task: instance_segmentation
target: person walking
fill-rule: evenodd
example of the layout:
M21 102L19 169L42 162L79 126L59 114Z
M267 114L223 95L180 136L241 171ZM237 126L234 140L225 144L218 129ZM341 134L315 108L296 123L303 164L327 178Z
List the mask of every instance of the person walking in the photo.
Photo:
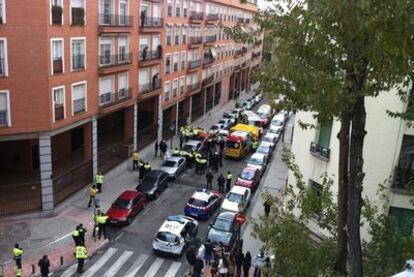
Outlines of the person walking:
M95 242L96 240L96 238L99 231L98 217L99 217L101 213L99 209L95 209L94 212L94 216L93 221L94 219L94 225L93 229L92 236L94 239Z
M136 171L134 170L139 169L139 156L138 151L134 151L132 155L133 165L133 171Z
M50 265L50 262L47 255L43 255L42 260L41 258L38 262L38 265L40 269L41 277L48 277L49 273L50 273L49 269Z
M235 257L236 273L236 277L241 277L242 273L242 268L244 261L244 255L241 249L236 253Z
M184 138L183 134L181 133L180 132L179 141L179 146L181 150L183 148Z
M229 192L231 188L232 176L232 175L230 171L227 172L226 181L226 192Z
M211 171L209 170L206 175L207 182L206 189L211 190L212 188L212 181L214 176L213 175Z
M20 247L18 243L17 242L14 246L13 251L13 256L16 263L16 267L19 269L23 268L22 267L22 256L24 252L22 248Z
M107 238L106 227L107 222L108 218L108 216L102 213L98 216L97 220L98 222L98 229L99 227L98 234L98 240L102 239L101 238L102 233L105 240Z
M78 245L80 246L76 246L75 251L75 258L76 258L78 262L77 271L78 274L83 273L83 270L84 262L87 257L88 252L85 246L83 245Z
M103 176L101 172L98 172L97 176L96 174L95 180L97 188L97 192L100 193L102 192L102 188L104 181L104 174Z
M264 203L263 203L265 215L265 217L268 217L271 209L271 203L269 199L266 199Z
M251 262L252 258L250 253L251 252L247 251L244 258L243 263L243 277L249 277L249 271L251 266Z
M160 143L158 143L157 139L154 144L154 157L157 157L158 153L159 144L160 145L161 145L161 141ZM162 150L161 151L162 153Z
M97 191L96 185L92 185L92 186L89 191L90 199L89 197L88 208L91 207L91 204L94 203L96 197Z
M210 265L211 261L212 249L212 245L209 239L207 239L207 240L204 244L205 250L204 257L205 263L206 265Z
M85 236L87 231L84 227L82 223L80 223L77 227L77 229L79 233L79 243L80 245L84 245L85 243Z
M165 159L165 157L167 150L168 147L165 141L163 139L160 143L160 157L161 155L162 159Z
M201 175L204 175L205 173L206 168L207 166L208 160L204 157L203 157L200 159Z
M142 180L145 174L145 167L144 169L145 164L144 161L140 160L139 163L139 180Z
M224 191L224 186L225 182L226 182L224 177L223 174L220 174L220 175L217 180L217 184L219 189L220 190L218 191L223 193Z

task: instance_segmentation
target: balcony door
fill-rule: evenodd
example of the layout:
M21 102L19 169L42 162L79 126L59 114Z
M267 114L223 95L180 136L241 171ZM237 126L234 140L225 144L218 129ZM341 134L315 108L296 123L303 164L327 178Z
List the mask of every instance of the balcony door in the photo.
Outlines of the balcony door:
M114 46L113 39L111 38L101 38L100 41L100 65L108 65L113 63L113 56Z
M129 24L128 19L128 13L129 15L128 6L128 0L120 0L119 3L119 24L123 26L124 26Z
M160 41L160 37L159 35L155 35L153 36L152 37L152 51L156 51L158 46L162 43Z
M139 72L139 83L140 93L144 93L148 91L149 87L149 69L147 68L141 68Z
M155 20L157 20L157 21L161 19L161 11L160 4L154 3L152 7L153 7L153 14L152 14Z

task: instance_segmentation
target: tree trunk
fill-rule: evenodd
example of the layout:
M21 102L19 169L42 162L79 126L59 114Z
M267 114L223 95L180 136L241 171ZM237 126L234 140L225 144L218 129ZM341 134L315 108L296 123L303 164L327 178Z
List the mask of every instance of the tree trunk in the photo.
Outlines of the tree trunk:
M341 115L341 128L337 136L339 140L339 152L338 175L338 223L337 227L338 239L338 246L335 266L335 270L342 276L347 276L347 273L348 239L346 230L347 222L348 177L349 149L350 118L350 114L344 111Z
M365 128L366 118L366 114L363 95L357 93L360 91L358 89L355 94L356 96L353 108L350 146L349 180L348 197L348 216L347 220L349 253L349 259L352 277L363 277L361 242L360 235L360 220L362 203L362 199L361 195L364 176L363 167L363 150L364 138L366 134Z

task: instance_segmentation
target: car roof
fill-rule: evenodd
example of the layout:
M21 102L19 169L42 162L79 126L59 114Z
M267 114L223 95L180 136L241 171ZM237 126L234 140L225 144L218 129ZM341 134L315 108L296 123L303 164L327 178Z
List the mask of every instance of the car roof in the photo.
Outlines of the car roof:
M183 157L178 157L172 156L170 157L169 157L165 160L168 161L173 161L177 162L184 159Z
M197 146L200 142L201 141L194 140L190 140L188 141L183 145L186 146L184 145Z
M167 218L161 226L158 232L169 232L178 236L180 236L180 234L182 230L189 221L192 221L187 217L179 215L175 215L177 216L168 216Z
M264 137L272 137L273 138L279 136L277 134L271 133L266 133Z
M214 194L209 191L205 189L199 189L201 190L197 190L193 193L192 198L206 202L208 201L208 199Z
M243 171L250 171L254 172L258 170L259 170L259 169L255 167L248 166L244 168Z
M229 191L231 192L239 194L244 194L246 190L250 191L250 189L245 187L239 186L233 186L231 190Z
M163 174L165 174L165 171L157 169L154 169L150 171L145 175L145 177L148 176L157 176L157 177Z
M253 158L257 158L262 159L266 156L264 154L260 153L255 153L250 157Z
M284 115L279 113L277 114L274 116L273 116L272 120L284 120Z
M270 149L272 144L268 142L262 141L258 147L258 148L263 147L269 148Z
M130 200L136 197L137 195L142 194L142 193L135 190L128 190L126 191L125 191L119 195L118 199L129 200Z
M236 213L228 211L224 211L222 212L221 212L217 215L216 220L217 218L233 221L236 216Z

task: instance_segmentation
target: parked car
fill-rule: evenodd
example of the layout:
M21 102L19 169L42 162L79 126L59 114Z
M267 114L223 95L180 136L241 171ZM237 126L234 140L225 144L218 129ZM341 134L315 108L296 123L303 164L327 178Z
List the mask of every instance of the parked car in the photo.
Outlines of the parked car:
M223 115L223 119L227 119L231 122L230 123L232 126L236 124L237 120L237 116L235 114L231 113L228 113L226 111Z
M203 143L197 140L189 140L183 144L183 150L188 152L191 151L196 151L200 149Z
M205 189L197 189L193 194L187 203L184 210L185 215L193 217L200 219L205 219L205 220L209 219L216 209L219 207L223 197L224 196L220 193Z
M244 213L247 208L250 202L251 191L249 188L235 185L231 189L227 194L222 203L221 208L222 210L226 210L234 212L239 212Z
M255 99L256 103L258 103L263 99L263 95L264 94L260 93L255 95Z
M221 124L223 126L223 130L227 130L231 128L234 124L232 124L230 119L222 119L218 121L218 124Z
M250 110L253 108L253 104L252 101L246 100L246 101L242 103L242 108L245 110Z
M283 130L285 122L285 117L284 115L279 113L280 114L277 114L272 118L271 123L270 130L274 130L271 132L276 132L280 133Z
M261 142L257 149L256 148L256 153L260 153L265 155L267 160L269 161L272 156L273 152L273 148L272 148L271 144L270 144L266 142Z
M139 191L145 193L149 200L150 199L157 199L160 194L160 193L168 187L169 176L165 171L156 169L157 170L152 170L146 174L141 183L136 187L137 191Z
M216 134L217 134L219 130L225 130L225 128L223 124L214 124L210 127L209 131L210 135L211 133Z
M208 230L207 239L213 244L217 244L222 243L226 250L230 250L233 246L240 231L239 226L236 221L236 213L227 211L222 211L215 217L214 221L210 225Z
M264 135L266 136L263 136L262 141L262 142L266 142L270 144L273 149L275 147L279 137L279 135L277 134L271 133L269 132Z
M154 252L159 253L163 253L170 254L178 256L182 255L187 247L192 243L197 234L198 230L198 222L194 219L190 217L179 215L174 216L169 216L161 226L154 237L152 245Z
M168 157L164 162L159 169L164 171L168 174L170 178L176 178L184 171L186 162L186 158L184 157L177 157L171 156L173 157Z
M266 155L259 153L254 153L250 158L247 163L247 166L252 167L258 168L263 174L267 164L267 160Z
M133 219L140 211L144 209L145 204L147 200L145 194L141 192L128 190L123 192L112 204L110 208L107 210L106 215L108 216L108 220L109 224L114 224L118 225L125 224L131 224Z
M268 129L268 133L277 134L275 135L280 135L282 133L283 129L283 124L282 126L270 125L270 128Z
M229 131L227 130L219 130L217 134L217 136L219 140L224 140L225 142L228 135L229 135Z
M235 185L248 188L252 191L255 191L259 184L260 178L261 178L261 174L260 170L254 167L245 167L241 173L239 175L236 181Z

